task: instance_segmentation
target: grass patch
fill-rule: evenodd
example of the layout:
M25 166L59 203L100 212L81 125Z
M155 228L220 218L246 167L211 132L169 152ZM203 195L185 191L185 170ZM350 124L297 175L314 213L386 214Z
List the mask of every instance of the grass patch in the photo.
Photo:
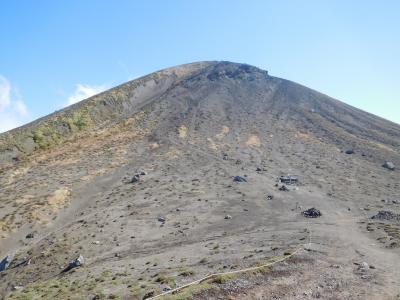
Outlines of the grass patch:
M213 285L207 282L204 282L199 284L190 286L175 294L169 295L167 295L161 299L165 300L185 300L193 298L193 296L199 293L210 289L213 288Z
M234 280L236 278L236 274L221 274L216 276L215 276L209 279L208 282L211 283L219 284L223 284L230 281Z
M171 288L175 288L176 287L176 283L174 278L172 277L168 277L164 275L158 275L155 280L156 283L163 284L170 286Z
M5 299L29 300L34 299L72 299L70 300L86 299L84 296L90 294L95 295L100 299L108 299L102 290L103 287L101 283L104 282L109 275L109 271L106 271L101 274L99 278L95 278L90 280L72 280L67 278L55 279L37 282L27 285L23 289L15 291L9 294ZM111 299L120 299L118 295L107 295L109 296L115 297Z
M184 269L181 269L179 274L178 275L178 276L187 277L195 275L195 272L193 270L189 269L182 268Z

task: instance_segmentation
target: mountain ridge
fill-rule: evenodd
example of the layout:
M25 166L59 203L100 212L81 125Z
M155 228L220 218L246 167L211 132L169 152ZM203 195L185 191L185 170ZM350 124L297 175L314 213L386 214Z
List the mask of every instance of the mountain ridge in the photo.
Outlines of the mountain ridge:
M191 75L195 76L219 65L231 65L250 69L259 72L267 72L249 65L220 61L203 61L166 68L122 84L44 117L38 119L30 123L0 135L0 164L18 159L19 156L28 155L36 149L45 148L58 143L63 139L85 128L104 123L114 118L121 120L129 114L135 114L134 105L129 103L135 90L140 95L140 89L146 84L154 84L155 95L150 94L146 97L157 97L168 89L170 85L179 84L180 80L190 79ZM338 101L342 107L343 113L347 114L355 109L357 114L361 112L373 122L384 122L385 126L395 130L399 128L398 124L360 110L340 101L291 81L269 76L283 82L286 86L291 85L292 89L290 97L291 101L296 101L299 97L292 91L297 89L304 90L315 98L314 94L320 95L318 101L314 101L314 108L308 108L315 110L321 109L321 101ZM102 105L110 107L112 109L98 108ZM213 76L219 76L215 72ZM152 91L147 88L146 92ZM158 82L164 80L168 82Z

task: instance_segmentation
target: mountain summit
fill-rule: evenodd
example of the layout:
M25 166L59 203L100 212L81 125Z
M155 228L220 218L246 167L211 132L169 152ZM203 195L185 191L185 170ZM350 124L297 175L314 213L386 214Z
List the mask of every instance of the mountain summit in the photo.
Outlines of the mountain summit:
M210 61L188 64L162 70L126 83L28 124L0 135L0 259L5 258L0 265L0 295L9 299L104 298L143 299L166 293L163 299L259 299L263 297L286 299L393 299L400 294L400 195L399 191L400 141L400 126L290 81L270 76L268 72L246 64ZM169 290L218 273L173 294Z
M207 111L211 109L216 118L227 117L240 117L233 114L246 112L255 117L261 116L264 122L268 119L286 123L285 127L298 126L317 131L324 130L336 135L340 133L354 135L398 147L400 138L397 125L362 111L307 88L289 81L269 76L268 72L249 65L226 62L198 62L165 69L126 83L24 126L1 135L0 162L15 160L40 148L46 148L61 143L78 132L89 130L91 131L117 124L141 112L169 115L173 114L162 127L170 127L177 119L191 118L194 111L201 110ZM176 107L177 111L148 111L152 107L160 109L157 104L172 109ZM351 141L345 141L354 145L354 139L350 137Z

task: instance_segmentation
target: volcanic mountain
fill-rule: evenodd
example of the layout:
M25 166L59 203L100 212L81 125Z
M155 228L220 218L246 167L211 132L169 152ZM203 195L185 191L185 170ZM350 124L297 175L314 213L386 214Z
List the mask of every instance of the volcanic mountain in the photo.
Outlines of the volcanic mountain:
M271 76L265 71L249 65L214 61L188 64L159 71L126 83L26 125L0 135L0 261L0 295L6 299L144 299L163 294L159 299L395 299L400 296L400 184L398 167L400 163L400 126L295 83Z

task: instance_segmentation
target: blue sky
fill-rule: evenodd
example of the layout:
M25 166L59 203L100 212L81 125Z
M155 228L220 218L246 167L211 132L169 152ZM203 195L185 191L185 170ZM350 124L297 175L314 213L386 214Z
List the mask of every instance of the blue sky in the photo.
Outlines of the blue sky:
M45 115L92 94L156 70L184 63L205 60L225 60L248 63L268 70L271 75L293 80L357 107L391 120L400 123L400 98L398 90L400 86L400 1L295 1L239 1L231 0L173 1L111 1L93 0L45 1L3 0L0 5L0 132Z

